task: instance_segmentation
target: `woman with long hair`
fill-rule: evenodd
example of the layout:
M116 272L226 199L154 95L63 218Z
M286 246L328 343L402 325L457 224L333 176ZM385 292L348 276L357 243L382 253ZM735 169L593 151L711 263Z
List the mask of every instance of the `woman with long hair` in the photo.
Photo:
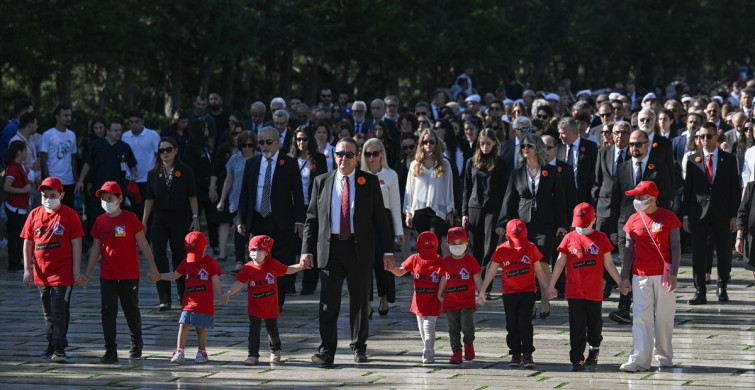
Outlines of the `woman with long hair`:
M504 235L503 230L509 220L520 219L527 225L527 239L535 244L543 256L540 265L550 279L550 262L555 236L567 233L567 218L565 192L556 166L549 166L545 145L539 136L532 134L525 134L520 142L519 161L519 168L513 171L508 183L496 229L497 235ZM542 293L540 318L547 318L550 314L550 306L547 294Z
M225 208L219 206L226 198L222 198L217 195L222 194L222 187L225 182L227 174L225 167L231 156L239 151L238 144L238 139L243 131L243 126L239 121L233 122L229 122L229 135L226 141L217 148L212 163L212 175L210 178L209 198L211 202L218 202L216 216L216 220L218 224L218 239L219 251L217 260L224 263L227 259L227 244L230 227L233 222L233 217L229 211Z
M385 155L386 149L382 142L377 138L371 138L365 142L362 148L361 159L361 169L377 176L379 181L386 213L388 219L391 236L395 236L399 245L403 245L404 239L401 222L401 207L399 189L399 180L396 172L390 169ZM396 294L394 275L389 271L384 269L382 260L384 253L376 247L374 267L374 272L380 304L378 310L381 316L387 315L389 308L388 303L394 303Z
M160 273L170 272L167 254L167 244L171 247L173 271L177 268L186 256L184 245L184 238L191 231L200 231L196 185L192 168L180 161L178 143L170 137L162 137L158 145L158 155L154 169L149 172L145 194L144 214L141 221L145 228L145 233L149 230L152 243L152 249L156 265ZM158 307L160 311L170 310L171 306L170 281L157 281L157 289L160 303ZM182 301L185 281L183 276L175 281L180 305Z
M7 195L7 199L4 203L5 211L7 218L8 266L8 272L16 272L24 270L22 249L24 240L20 237L29 211L30 194L32 186L28 178L28 173L22 164L28 153L25 142L16 140L10 143L4 157L6 166L3 185L3 190Z
M190 134L189 123L190 123L188 114L185 110L179 109L173 112L173 114L169 125L160 132L160 137L171 137L177 142L182 152L184 152L189 142L189 132Z

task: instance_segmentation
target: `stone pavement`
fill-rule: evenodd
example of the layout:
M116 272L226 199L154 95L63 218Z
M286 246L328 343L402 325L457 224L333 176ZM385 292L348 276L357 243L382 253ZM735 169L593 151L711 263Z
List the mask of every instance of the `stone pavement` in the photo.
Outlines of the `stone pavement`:
M283 344L283 363L271 365L264 350L259 367L247 367L242 363L246 356L248 325L245 289L233 296L229 304L217 307L216 328L209 332L210 363L195 366L196 335L191 333L186 351L187 361L182 367L170 363L170 356L175 347L179 311L158 312L156 290L146 279L142 280L140 293L145 345L143 360L128 361L128 329L121 314L118 319L120 364L99 365L99 358L104 351L100 321L98 272L86 289L75 289L72 296L67 364L56 364L38 357L45 346L43 320L37 290L22 288L20 273L6 273L7 263L0 263L0 307L4 313L0 321L0 389L97 387L179 389L231 388L257 386L280 388L321 388L344 387L395 388L452 388L475 389L498 388L638 388L695 386L705 388L755 388L755 283L751 272L747 272L735 261L729 303L719 305L713 292L708 293L709 305L693 307L685 303L693 294L689 254L685 256L680 273L674 337L674 368L632 374L619 372L618 368L631 349L631 326L614 324L606 315L616 307L617 292L603 305L604 327L599 366L582 373L570 373L567 306L563 299L553 302L550 318L534 320L537 369L509 369L505 333L505 318L499 293L476 313L476 360L457 366L446 364L450 354L445 316L439 319L437 327L437 364L420 365L421 347L414 315L408 312L411 295L411 277L397 278L398 297L387 316L381 318L376 311L371 323L368 351L370 362L356 366L348 349L347 294L345 290L339 329L341 344L334 369L318 369L309 361L319 344L317 321L318 296L289 295L279 323ZM234 280L227 272L221 279L226 290ZM220 265L225 272L232 270L233 262L227 262ZM501 282L497 280L493 291L499 291Z

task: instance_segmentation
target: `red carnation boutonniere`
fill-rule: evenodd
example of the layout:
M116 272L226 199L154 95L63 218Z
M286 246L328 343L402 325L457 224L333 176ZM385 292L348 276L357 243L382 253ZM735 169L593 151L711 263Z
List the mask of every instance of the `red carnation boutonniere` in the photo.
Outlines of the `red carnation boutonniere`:
M562 172L562 168L563 169L560 165L559 167L558 165L557 170L559 173Z
M182 174L181 171L175 171L174 174L175 177L180 178Z
M720 128L719 130L718 128L718 133L723 133L724 131L724 129Z
M658 143L656 142L655 141L652 145L652 148L656 148L658 147Z
M382 180L379 181L381 185L384 185L385 184L384 180L380 179Z
M541 174L543 177L547 177L549 175L548 171L544 170L543 170Z
M649 170L653 170L655 168L654 164L650 163L652 164L648 164L647 167Z
M699 163L702 162L702 158L698 156L698 157L695 158L695 162Z
M317 169L317 166L314 164L311 164L309 168L312 172L313 171Z
M364 177L358 177L360 178L356 178L358 179L356 180L359 185L364 185L366 181Z
M585 152L586 150L587 149L583 146L584 147L580 147L580 152Z
M280 166L284 165L285 161L282 159L279 160L279 165L282 165Z

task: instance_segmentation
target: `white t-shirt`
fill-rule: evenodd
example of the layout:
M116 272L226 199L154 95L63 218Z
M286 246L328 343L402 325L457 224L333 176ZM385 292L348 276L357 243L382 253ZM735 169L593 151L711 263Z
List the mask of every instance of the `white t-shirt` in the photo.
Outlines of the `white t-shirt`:
M136 182L143 183L147 181L148 172L154 168L156 155L160 141L160 135L155 131L145 127L141 133L135 136L130 130L122 134L122 141L128 144L131 148L137 162L137 178ZM128 172L126 177L130 178L130 172Z
M76 134L67 128L64 132L59 131L55 128L49 128L42 136L39 141L38 150L41 153L47 153L47 164L49 175L58 177L63 185L71 185L75 183L72 165L71 156L77 152Z

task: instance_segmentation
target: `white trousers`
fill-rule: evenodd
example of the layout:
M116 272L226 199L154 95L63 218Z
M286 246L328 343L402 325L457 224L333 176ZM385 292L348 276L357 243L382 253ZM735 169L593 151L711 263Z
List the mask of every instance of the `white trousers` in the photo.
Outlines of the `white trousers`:
M423 341L424 346L423 351L423 355L431 357L434 355L434 347L436 322L438 317L436 316L422 316L416 315L420 335Z
M634 275L632 280L633 302L633 324L632 328L633 346L629 356L628 363L634 363L646 369L650 368L653 356L658 361L661 367L669 367L673 365L672 361L673 357L672 336L676 304L673 292L669 293L663 285L661 275L643 277Z

